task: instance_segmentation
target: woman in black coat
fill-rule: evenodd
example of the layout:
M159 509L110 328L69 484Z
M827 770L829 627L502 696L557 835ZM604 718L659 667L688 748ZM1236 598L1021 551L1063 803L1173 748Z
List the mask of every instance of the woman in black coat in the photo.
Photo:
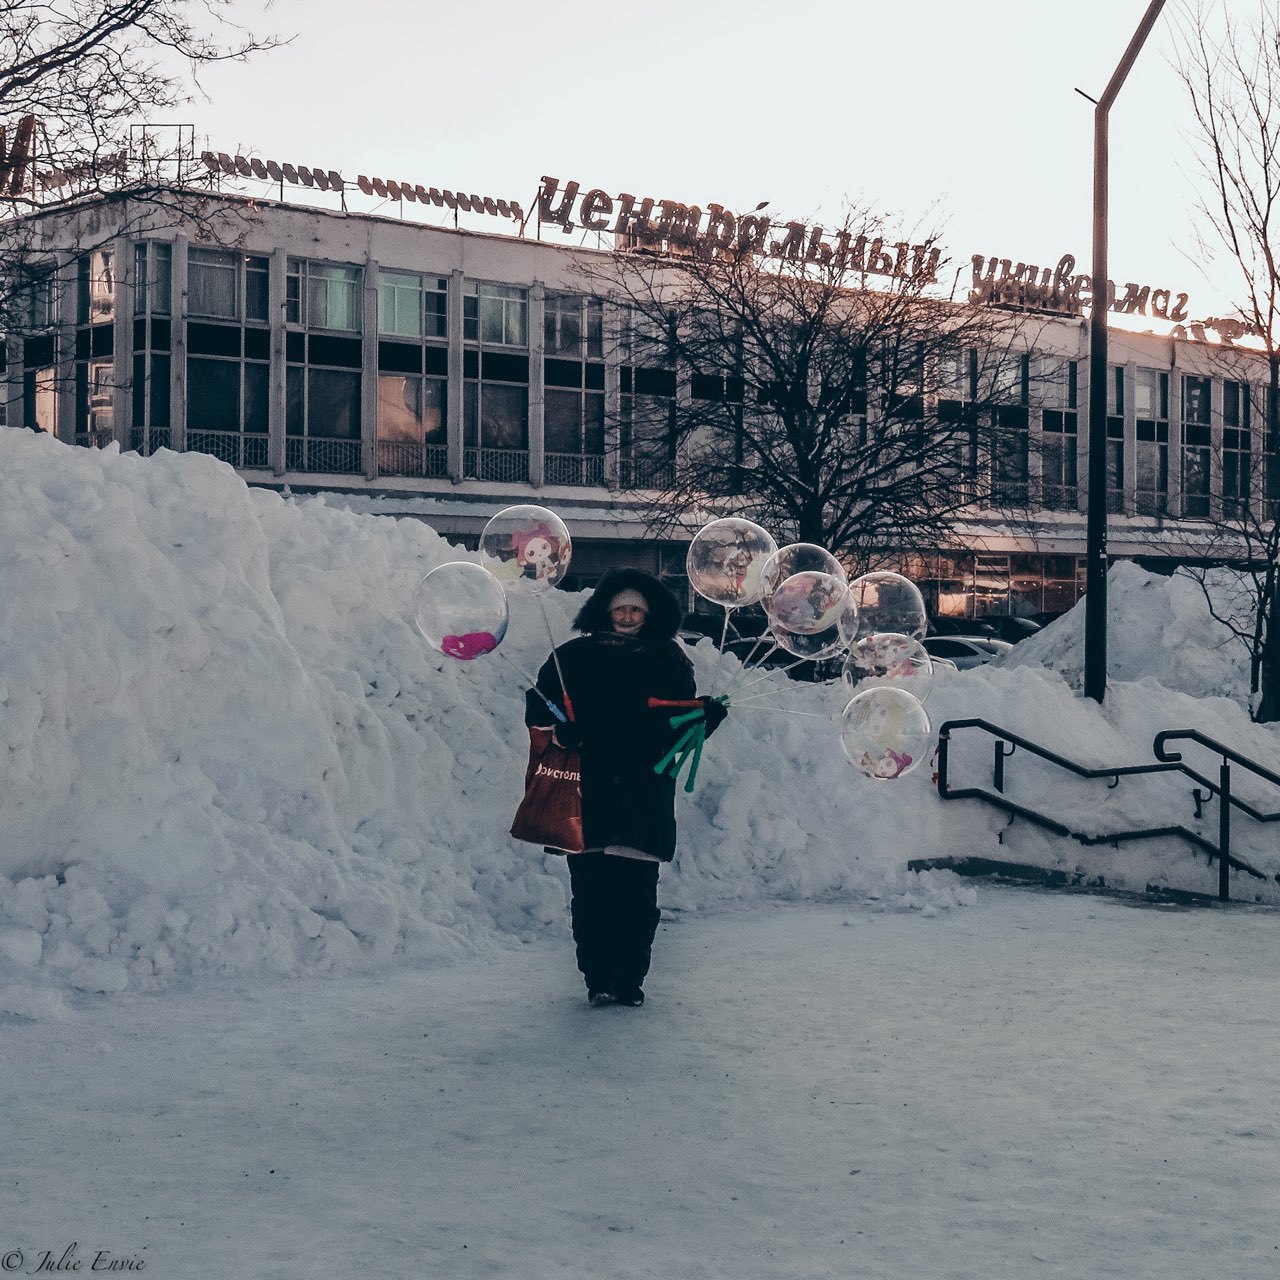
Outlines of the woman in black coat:
M692 665L675 637L682 614L676 598L652 576L631 568L608 572L574 620L578 637L560 646L542 668L527 700L526 723L553 729L560 745L580 749L585 852L568 856L572 892L571 915L578 962L593 1003L641 1004L659 915L656 898L660 865L673 859L676 844L675 779L653 771L680 736L669 724L673 709L649 707L649 698L689 702L696 695ZM709 734L722 721L725 708L713 699L702 699ZM552 725L544 698L571 713L569 723Z

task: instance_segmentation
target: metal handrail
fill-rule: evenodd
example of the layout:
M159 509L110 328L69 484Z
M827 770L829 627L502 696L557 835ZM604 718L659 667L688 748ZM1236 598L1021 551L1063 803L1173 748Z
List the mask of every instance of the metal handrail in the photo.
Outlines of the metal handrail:
M1224 758L1223 775L1216 785L1189 768L1175 752L1162 757L1159 763L1100 768L1084 766L991 722L977 717L945 721L939 730L937 786L941 799L976 798L1046 829L1089 845L1144 839L1178 837L1219 859L1219 899L1229 901L1228 871L1232 866L1262 880L1268 876L1230 853L1229 813L1233 803L1253 817L1254 811L1231 796L1228 764ZM1096 834L1078 832L1045 814L1004 797L1004 760L1019 749L1086 779L1112 778L1111 787L1117 786L1121 777L1179 771L1220 794L1219 844L1215 845L1206 837L1179 824ZM993 782L995 793L980 787L952 788L948 775L949 750L952 731L965 728L977 728L994 736ZM1206 745L1221 746L1192 730L1171 730L1155 738L1156 755L1161 755L1167 740L1183 738L1198 740ZM1225 754L1280 785L1280 777L1226 747ZM1265 822L1280 818L1278 814L1258 817ZM1196 791L1197 815L1204 798Z
M1166 750L1166 743L1176 740L1194 741L1226 760L1239 765L1276 786L1280 786L1280 775L1221 743L1195 730L1182 729L1163 731L1155 736L1152 750L1158 760L1171 762L1183 772L1214 791L1218 789L1218 784L1200 774L1183 761L1182 753ZM1230 798L1231 803L1257 821L1266 823L1280 821L1280 810L1264 813L1232 794Z
M1177 763L1168 763L1098 768L1092 768L1080 765L1032 741L981 718L966 718L946 721L939 730L940 749L944 741L949 741L951 730L974 727L982 729L1002 740L1087 779L1110 777L1117 778L1127 775L1179 771L1180 767Z

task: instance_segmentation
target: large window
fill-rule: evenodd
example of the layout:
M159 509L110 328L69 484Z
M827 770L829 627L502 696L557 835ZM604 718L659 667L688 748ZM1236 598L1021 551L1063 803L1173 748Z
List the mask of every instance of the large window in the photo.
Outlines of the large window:
M1109 366L1107 382L1106 465L1107 481L1106 506L1108 513L1120 513L1124 511L1125 468L1125 370L1118 366Z
M377 411L377 465L381 474L447 477L447 391L448 277L383 271L379 281L379 333Z
M92 251L81 258L78 264L78 324L85 325L105 323L113 319L116 287L116 272L115 253L111 247Z
M56 264L52 259L43 262L26 264L17 273L12 286L15 294L13 312L16 325L32 335L48 332L56 325L58 317Z
M268 446L270 346L268 294L269 260L264 257L193 248L188 255L187 398L187 447L189 451L210 453L238 467L261 468L268 466Z
M1229 519L1241 517L1247 513L1250 501L1252 432L1250 387L1247 383L1229 379L1223 381L1222 495L1224 516Z
M134 292L132 417L129 447L145 454L170 445L172 250L170 244L146 239L134 245Z
M415 338L446 339L448 334L447 321L448 278L443 277L383 271L379 280L379 331L381 335Z
M515 287L469 281L466 285L463 300L464 341L477 342L489 347L500 346L523 348L528 347L528 307L527 290Z
M1137 422L1135 467L1136 511L1138 515L1163 515L1168 511L1168 372L1140 367L1136 372L1134 392Z
M676 376L672 351L672 315L660 324L656 318L632 310L625 317L622 339L622 366L620 370L620 481L622 488L667 489L673 484L677 426L676 407Z
M313 330L358 333L362 331L362 270L358 267L290 259L286 283L286 323L291 326Z
M545 481L552 484L603 485L604 423L603 305L598 299L552 294L545 301Z
M263 257L192 248L188 256L188 313L191 317L246 321L264 323L268 322L268 294L269 260Z
M953 468L957 490L966 502L977 499L979 467L979 447L978 417L975 403L977 378L977 351L971 348L943 352L939 360L937 412L939 434L948 457L947 466Z
M1043 367L1037 386L1042 406L1041 416L1042 434L1042 497L1044 508L1051 510L1075 510L1078 500L1078 461L1077 366L1074 361L1066 361Z
M9 425L30 427L56 434L58 427L55 356L55 335L52 331L58 321L56 261L49 260L24 263L13 278L13 322L15 331L23 337L18 344L23 360L23 401L21 421L9 422L8 408L2 420ZM6 362L11 348L5 344ZM78 443L89 443L85 437Z
M286 465L289 470L350 474L361 471L361 414L363 351L361 333L363 273L359 267L289 259L286 286Z
M1181 476L1184 517L1207 518L1210 513L1210 478L1212 378L1184 375L1182 382L1182 427Z
M115 313L117 266L114 248L92 250L77 262L77 323L75 337L75 419L74 436L77 444L100 447L115 439L114 391Z
M172 280L172 249L169 244L156 241L141 241L134 245L134 315L169 315L171 310Z
M547 356L562 356L573 359L603 360L603 303L598 299L569 294L548 294L545 305L545 352Z
M992 503L999 506L1026 507L1028 500L1029 450L1028 357L1006 353L993 380L992 395Z
M527 351L528 335L527 290L507 286L469 282L464 293L464 384L462 432L465 476L491 481L524 482L528 480L528 405L529 359Z

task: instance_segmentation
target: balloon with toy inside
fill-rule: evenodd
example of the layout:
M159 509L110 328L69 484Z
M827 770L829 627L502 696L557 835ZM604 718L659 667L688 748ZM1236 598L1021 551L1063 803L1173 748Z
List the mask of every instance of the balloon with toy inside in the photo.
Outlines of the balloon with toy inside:
M504 508L490 519L481 534L479 545L484 565L509 593L538 595L556 588L568 571L572 553L572 543L567 527L555 513L546 508L531 503Z
M850 763L867 777L876 780L892 780L902 777L916 767L930 749L932 733L929 717L919 699L904 689L883 686L868 689L855 695L846 706L842 715L840 733L841 745Z
M934 671L932 659L920 640L908 635L892 633L873 633L856 640L851 646L842 671L842 679L850 695L875 687L887 686L905 689L924 704L932 687Z
M415 603L415 621L419 631L432 647L446 656L463 661L473 660L496 649L506 634L509 620L508 602L502 584L483 566L467 561L455 561L440 565L426 574L419 585Z
M691 540L686 559L687 572L691 586L704 599L728 609L746 607L759 601L763 590L761 577L764 563L778 548L769 532L749 520L737 517L726 517L709 522Z

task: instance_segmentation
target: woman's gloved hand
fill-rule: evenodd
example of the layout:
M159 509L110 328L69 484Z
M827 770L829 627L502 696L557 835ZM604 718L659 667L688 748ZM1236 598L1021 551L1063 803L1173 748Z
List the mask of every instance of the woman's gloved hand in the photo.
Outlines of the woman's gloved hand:
M553 738L557 745L566 750L576 750L582 746L583 738L582 730L576 721L572 720L556 724L553 730Z
M705 696L699 699L703 709L706 723L706 735L710 736L723 722L728 714L728 706L716 698Z

